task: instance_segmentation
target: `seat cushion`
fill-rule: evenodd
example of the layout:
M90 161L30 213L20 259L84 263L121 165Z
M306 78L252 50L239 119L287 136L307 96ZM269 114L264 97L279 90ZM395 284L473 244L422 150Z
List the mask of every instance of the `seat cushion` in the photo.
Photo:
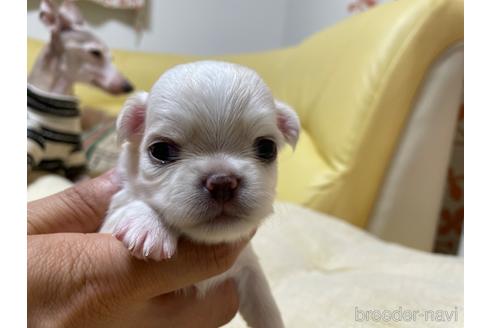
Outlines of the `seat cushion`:
M252 242L271 286L287 327L381 327L387 325L393 327L463 327L463 283L464 275L463 258L421 252L379 240L364 231L338 219L290 203L276 203L275 214L259 229ZM374 318L367 320L361 314L370 311L389 311L395 318L386 322L381 319L377 320L377 312ZM432 322L430 311L426 322L424 313L428 310L433 311L437 321L437 311L448 314L449 320L442 322ZM416 311L415 320L398 320L398 312ZM228 327L247 327L238 315Z

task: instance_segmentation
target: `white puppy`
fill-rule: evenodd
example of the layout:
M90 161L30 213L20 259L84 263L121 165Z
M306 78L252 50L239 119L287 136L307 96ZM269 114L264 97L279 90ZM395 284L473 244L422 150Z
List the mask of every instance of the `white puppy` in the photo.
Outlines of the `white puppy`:
M124 180L123 189L113 196L108 215L100 231L114 235L126 245L134 256L145 259L161 260L171 257L175 253L178 237L182 235L194 241L208 243L234 242L249 235L271 212L275 194L277 167L276 160L277 150L287 143L294 147L299 135L299 120L294 111L286 105L275 100L264 82L254 71L238 65L224 62L204 61L176 66L164 73L154 85L150 93L139 93L127 100L117 120L118 137L123 144L117 170ZM201 294L226 278L233 277L237 284L240 297L240 313L251 327L283 327L281 316L272 296L266 279L252 248L248 245L231 269L223 274L199 283L197 287Z

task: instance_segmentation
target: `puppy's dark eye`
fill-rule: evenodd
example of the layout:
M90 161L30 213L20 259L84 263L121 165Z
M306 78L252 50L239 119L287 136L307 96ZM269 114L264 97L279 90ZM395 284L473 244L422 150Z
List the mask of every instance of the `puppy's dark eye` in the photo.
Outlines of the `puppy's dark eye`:
M256 156L260 159L267 162L270 162L276 159L277 153L277 148L276 144L273 140L265 138L258 138L255 142L255 146L254 144Z
M94 58L101 59L102 57L103 56L101 51L97 49L92 49L90 50L89 51L89 52Z
M152 158L164 164L178 160L179 154L179 147L174 144L167 142L157 142L149 146L149 152Z

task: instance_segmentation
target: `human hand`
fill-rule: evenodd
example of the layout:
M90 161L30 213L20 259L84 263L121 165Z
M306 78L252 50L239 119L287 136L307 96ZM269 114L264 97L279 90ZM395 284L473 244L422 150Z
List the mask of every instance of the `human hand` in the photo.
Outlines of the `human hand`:
M193 291L185 294L173 292L219 274L230 268L247 241L232 245L196 245L182 239L179 243L177 255L169 260L160 262L146 262L133 258L123 244L110 235L95 233L104 217L112 195L119 189L111 172L100 177L82 183L60 193L28 204L28 326L35 327L218 327L232 320L238 308L238 296L234 282L228 281L208 292L204 299L198 299Z

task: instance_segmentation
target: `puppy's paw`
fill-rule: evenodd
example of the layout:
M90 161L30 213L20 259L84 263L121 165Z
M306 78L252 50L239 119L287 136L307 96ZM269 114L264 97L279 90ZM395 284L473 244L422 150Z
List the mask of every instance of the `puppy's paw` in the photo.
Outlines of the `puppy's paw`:
M174 254L176 250L177 240L173 233L169 233L164 227L157 225L151 225L140 222L140 218L135 219L122 220L113 233L113 235L127 247L133 256L143 260L151 259L157 261L171 258Z
M109 232L124 244L135 257L146 260L151 259L157 261L171 258L175 253L177 245L177 234L164 224L162 222L154 211L144 203L140 202L132 202L111 213L107 220L118 220L108 229L102 229Z

